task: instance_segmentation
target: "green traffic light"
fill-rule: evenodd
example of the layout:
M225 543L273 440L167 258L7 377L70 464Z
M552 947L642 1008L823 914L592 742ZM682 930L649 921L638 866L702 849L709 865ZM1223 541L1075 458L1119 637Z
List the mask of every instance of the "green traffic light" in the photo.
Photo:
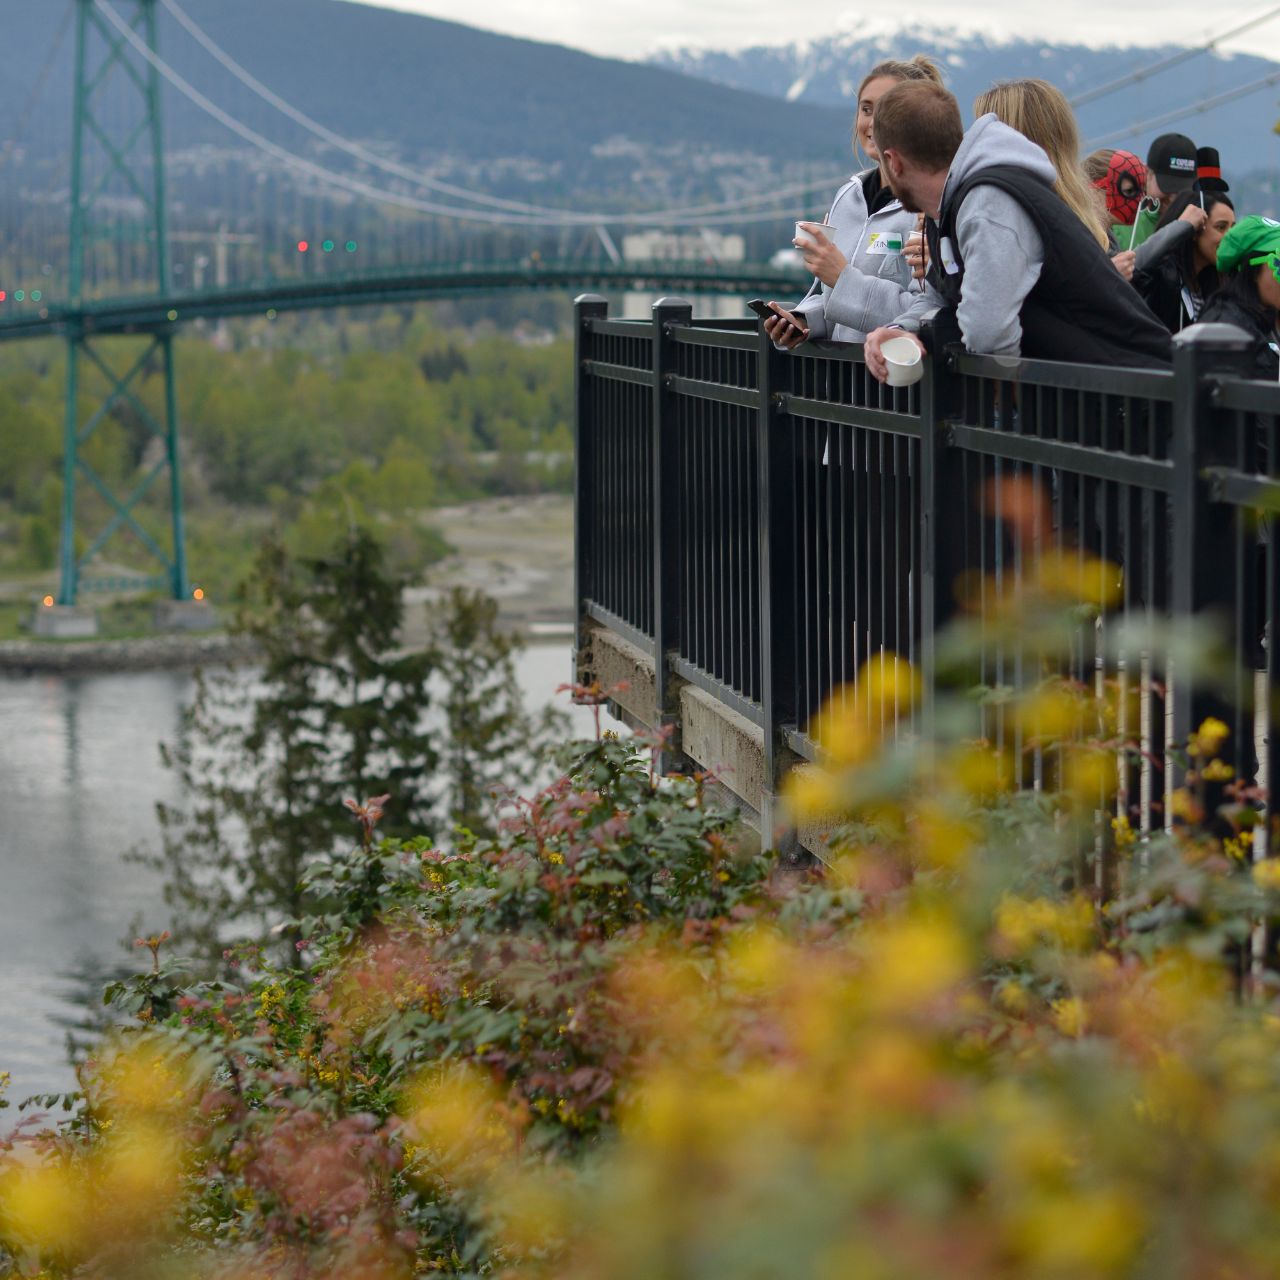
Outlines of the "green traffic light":
M353 240L347 242L345 248L348 253L355 253L358 248L357 242Z
M325 253L329 253L333 251L335 246L333 240L325 240L323 243L322 248Z
M14 292L14 299L20 302L25 300L25 290L19 289Z
M39 290L32 290L30 296L31 300L34 302L40 302L42 299L42 292Z

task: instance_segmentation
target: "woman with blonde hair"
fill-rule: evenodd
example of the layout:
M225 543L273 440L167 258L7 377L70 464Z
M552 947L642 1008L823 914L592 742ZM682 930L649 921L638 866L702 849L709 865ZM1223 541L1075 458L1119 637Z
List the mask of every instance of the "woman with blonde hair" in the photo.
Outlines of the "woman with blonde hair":
M920 54L909 60L887 60L866 72L859 86L853 138L855 154L870 161L872 167L855 175L838 191L823 224L807 223L809 241L793 242L804 250L805 266L816 278L806 298L789 310L771 302L775 315L765 321L766 331L778 345L790 348L809 338L855 341L902 313L919 290L918 279L922 274L922 250L908 243L917 228L917 215L907 212L882 177L872 130L876 102L893 86L904 81L925 80L941 85L941 73L932 60Z
M974 110L977 117L993 112L1001 121L1041 147L1046 152L1058 175L1054 188L1058 195L1080 219L1100 246L1107 250L1109 243L1109 227L1103 207L1087 178L1080 157L1080 142L1077 124L1069 103L1060 90L1044 80L1030 78L997 83L975 99Z

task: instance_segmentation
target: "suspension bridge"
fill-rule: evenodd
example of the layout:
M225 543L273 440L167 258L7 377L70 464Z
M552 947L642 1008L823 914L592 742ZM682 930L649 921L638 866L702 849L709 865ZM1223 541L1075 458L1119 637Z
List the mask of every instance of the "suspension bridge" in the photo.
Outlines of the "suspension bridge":
M706 185L707 199L646 209L557 205L558 182L531 163L512 182L424 152L405 159L392 144L347 136L280 95L207 33L176 0L48 0L63 12L16 127L0 148L0 344L37 339L60 341L65 349L65 413L57 606L72 608L91 580L84 576L113 537L130 531L160 568L143 582L182 602L192 595L186 560L175 335L192 323L513 291L630 291L785 296L798 286L796 270L767 264L798 210L812 211L844 175L784 173L766 184ZM154 436L138 473L122 486L99 473L90 462L92 437L126 416ZM1280 14L1274 7L1198 47L1144 66L1076 98L1081 104L1162 71ZM204 128L197 139L166 147L164 107L175 102ZM1193 101L1175 113L1127 127L1126 136L1206 107ZM60 89L70 79L70 147L51 130L67 124ZM1233 97L1265 89L1275 76L1231 90Z
M794 292L798 272L720 252L716 228L760 227L759 244L782 244L798 199L833 181L777 187L765 194L648 211L556 208L459 185L340 134L274 93L217 43L173 0L70 0L27 111L0 156L11 181L0 202L9 233L0 256L0 342L53 337L65 343L65 413L58 593L46 612L74 611L81 590L96 583L84 575L116 534L132 532L159 566L158 574L129 580L185 601L193 595L186 558L175 335L187 323L310 310L408 303L499 291L604 289L729 294ZM139 419L156 441L144 470L121 492L85 456L91 438L122 411ZM64 41L73 47L70 173L60 172L57 140L39 137L36 96L47 91ZM175 93L226 135L223 143L166 152L163 107ZM160 46L162 9L165 34L194 42L219 93L177 71ZM618 249L624 232L665 230L681 252L653 262ZM167 507L167 538L138 518L145 504Z

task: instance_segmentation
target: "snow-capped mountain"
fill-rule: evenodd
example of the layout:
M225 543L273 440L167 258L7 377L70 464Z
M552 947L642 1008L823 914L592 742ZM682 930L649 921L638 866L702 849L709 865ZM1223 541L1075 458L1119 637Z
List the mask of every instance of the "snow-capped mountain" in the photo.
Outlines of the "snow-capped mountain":
M1049 45L1033 40L995 39L975 31L893 25L871 18L830 37L732 52L671 48L652 57L653 63L726 85L753 90L793 102L851 106L863 72L885 57L905 58L919 52L935 57L966 112L977 94L997 80L1033 76L1048 79L1073 99L1177 54L1177 46L1091 48L1083 45ZM1152 136L1165 131L1185 132L1202 145L1217 146L1226 169L1241 174L1280 169L1280 141L1271 130L1280 114L1280 64L1252 55L1205 52L1174 67L1135 80L1077 108L1085 145L1123 145L1144 154ZM1234 90L1273 76L1274 82L1249 95L1213 106L1215 100Z

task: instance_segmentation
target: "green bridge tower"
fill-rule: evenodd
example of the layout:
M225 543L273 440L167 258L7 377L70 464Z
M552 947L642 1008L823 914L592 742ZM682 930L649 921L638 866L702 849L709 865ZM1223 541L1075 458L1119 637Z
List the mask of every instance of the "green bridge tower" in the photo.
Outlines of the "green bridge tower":
M114 584L82 578L82 571L119 529L131 531L158 563L160 572L146 581L181 601L190 598L185 551L173 338L175 314L121 333L95 333L80 306L105 286L166 296L171 290L159 69L152 60L157 50L156 0L77 0L70 227L70 298L72 319L67 330L64 475L58 605L74 606L81 589ZM90 462L85 452L95 433L111 420L128 420L141 438L145 471L121 493ZM91 539L80 545L77 510L84 506L81 484L105 502L106 519ZM152 516L149 530L140 519L142 502L163 478L168 480L168 535ZM87 390L92 368L106 380L106 394ZM144 403L143 392L149 382L155 390Z

